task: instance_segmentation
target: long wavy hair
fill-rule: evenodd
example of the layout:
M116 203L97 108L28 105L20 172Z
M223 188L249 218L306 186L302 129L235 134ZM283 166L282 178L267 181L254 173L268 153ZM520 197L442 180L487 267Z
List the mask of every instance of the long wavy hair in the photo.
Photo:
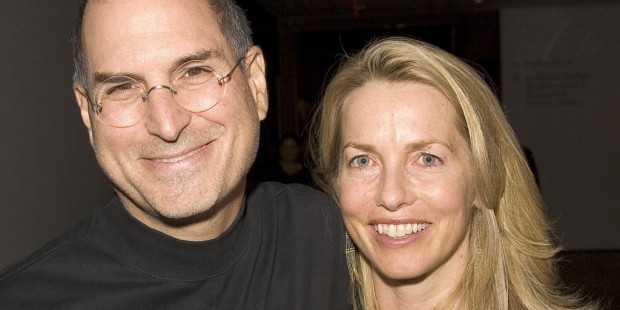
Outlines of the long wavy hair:
M408 38L395 37L381 39L368 45L360 52L344 59L332 80L326 88L322 101L313 117L309 147L312 163L312 174L317 185L337 199L338 195L337 179L341 167L343 102L352 92L370 81L405 82L423 83L439 90L452 104L457 129L467 142L470 153L475 190L479 203L475 206L470 225L469 258L463 277L451 295L439 308L470 309L549 309L595 309L597 305L584 302L578 295L568 293L562 285L556 271L555 256L558 250L551 240L551 228L544 213L544 209L537 185L514 133L507 121L494 93L477 71L460 59L432 45ZM358 309L378 309L372 281L373 266L362 253L351 248L347 251L352 279L351 298Z

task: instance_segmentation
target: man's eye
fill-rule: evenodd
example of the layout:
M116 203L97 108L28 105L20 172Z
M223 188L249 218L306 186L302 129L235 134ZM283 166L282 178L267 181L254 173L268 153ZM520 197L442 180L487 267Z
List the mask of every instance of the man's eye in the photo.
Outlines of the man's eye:
M104 92L106 96L113 100L118 100L135 95L140 93L140 87L134 83L128 82L129 83L124 83L111 86L105 89Z
M208 73L208 71L201 67L191 67L193 68L189 68L186 72L185 75L188 77L198 76L199 75Z
M122 84L115 86L110 89L110 92L123 91L129 90L133 88L134 87L133 84L129 83L125 83L123 84Z

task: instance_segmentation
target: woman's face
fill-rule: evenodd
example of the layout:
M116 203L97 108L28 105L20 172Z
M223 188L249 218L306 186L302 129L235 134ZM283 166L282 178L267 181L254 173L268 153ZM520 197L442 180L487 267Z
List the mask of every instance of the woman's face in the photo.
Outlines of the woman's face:
M353 92L344 100L342 162L337 180L340 204L350 236L373 265L376 274L385 285L397 285L394 280L432 281L437 280L444 285L458 281L465 267L468 254L468 233L474 198L471 169L468 159L469 152L466 142L454 125L452 106L438 90L424 84L412 82L389 83L381 81L371 81Z

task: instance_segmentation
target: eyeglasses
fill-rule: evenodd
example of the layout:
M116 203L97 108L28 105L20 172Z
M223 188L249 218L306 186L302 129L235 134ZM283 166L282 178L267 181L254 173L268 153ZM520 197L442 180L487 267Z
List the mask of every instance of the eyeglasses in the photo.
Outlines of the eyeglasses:
M202 112L210 109L217 105L225 94L226 84L231 78L234 71L245 57L241 57L227 74L217 77L215 71L226 64L214 63L213 59L207 60L195 60L187 62L174 71L171 76L172 86L164 85L156 85L149 88L144 84L128 76L113 76L106 79L95 87L96 99L91 105L93 109L106 124L115 127L132 127L142 120L147 110L146 102L148 102L150 92L159 89L167 89L181 107L191 112Z

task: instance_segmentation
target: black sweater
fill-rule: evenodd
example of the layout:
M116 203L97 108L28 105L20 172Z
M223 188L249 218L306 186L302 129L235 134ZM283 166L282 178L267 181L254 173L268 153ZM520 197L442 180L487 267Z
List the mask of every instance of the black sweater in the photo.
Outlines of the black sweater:
M344 253L344 229L339 211L330 198L308 187L275 183L265 183L248 190L245 203L238 217L228 230L216 239L203 242L189 242L176 239L149 228L129 215L117 198L103 208L39 250L23 261L3 271L0 275L0 309L348 309L347 294L348 277Z

